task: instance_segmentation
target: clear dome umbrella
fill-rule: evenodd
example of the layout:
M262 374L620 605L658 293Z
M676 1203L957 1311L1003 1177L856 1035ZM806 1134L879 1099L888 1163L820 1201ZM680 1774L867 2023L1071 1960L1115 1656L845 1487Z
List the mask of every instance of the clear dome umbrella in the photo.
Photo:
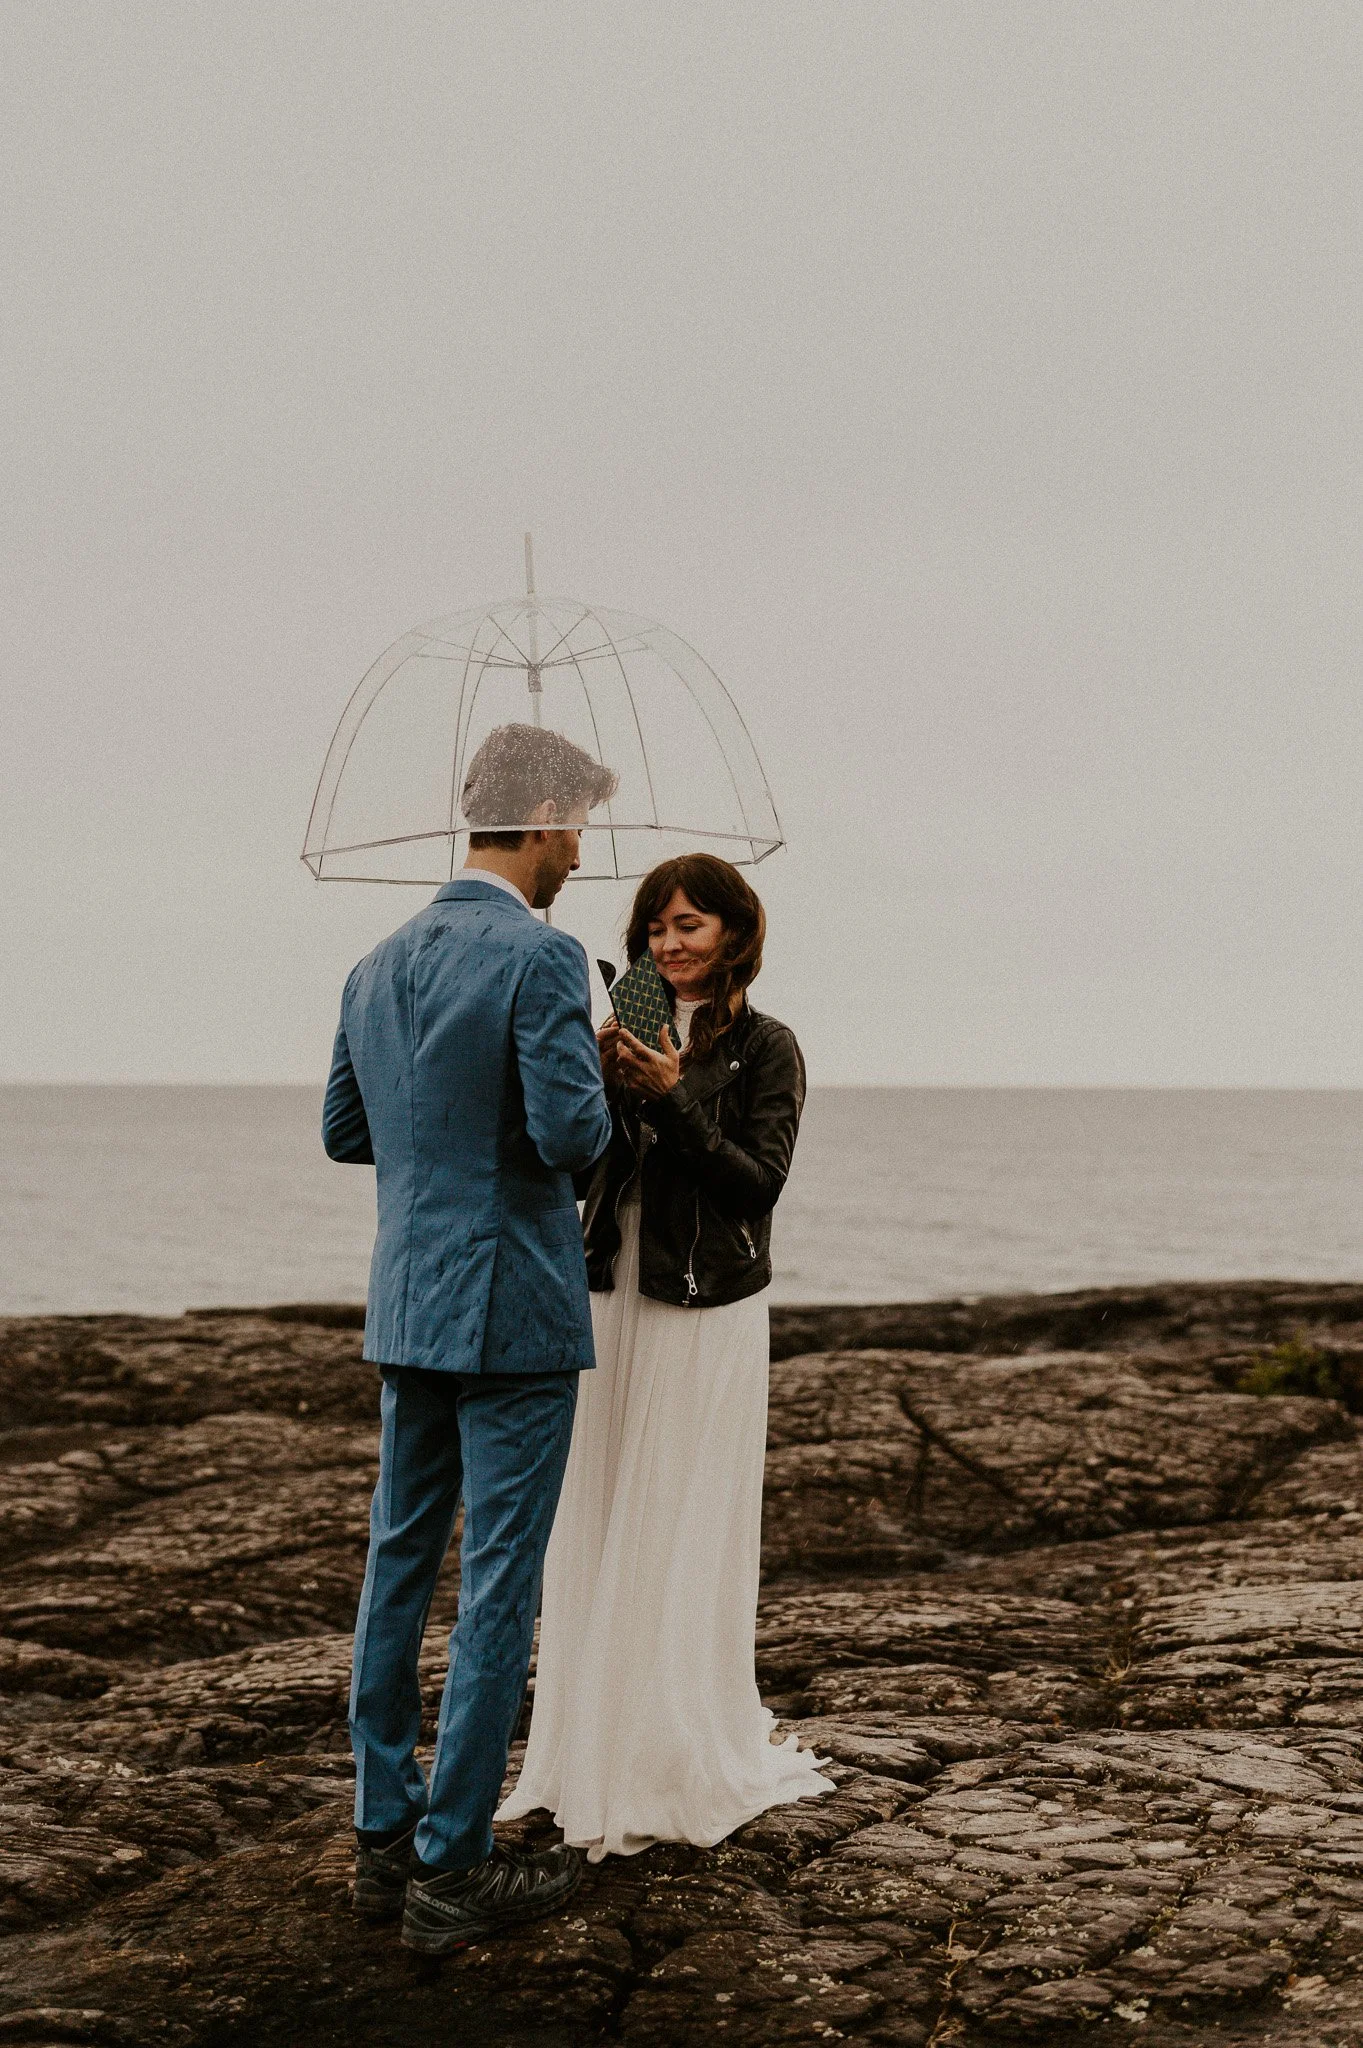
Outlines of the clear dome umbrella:
M748 730L724 684L697 652L664 626L622 612L535 594L530 536L526 537L527 595L430 622L399 638L375 663L348 702L327 752L301 856L317 880L362 880L430 886L448 880L461 864L468 825L460 807L468 765L493 728L510 724L541 726L560 733L615 774L616 792L593 812L583 834L580 880L632 878L675 852L705 849L744 866L763 860L784 842L772 795Z

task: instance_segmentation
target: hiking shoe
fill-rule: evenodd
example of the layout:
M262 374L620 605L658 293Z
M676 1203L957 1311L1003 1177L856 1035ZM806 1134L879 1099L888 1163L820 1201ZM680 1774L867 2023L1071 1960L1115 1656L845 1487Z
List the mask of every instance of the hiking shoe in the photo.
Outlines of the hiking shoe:
M383 1847L368 1846L357 1841L351 1910L363 1917L378 1921L396 1919L402 1914L409 1875L415 1866L414 1838L417 1822L403 1834Z
M581 1854L563 1843L536 1854L520 1854L496 1845L488 1859L471 1870L414 1876L408 1880L401 1938L403 1945L427 1954L441 1954L557 1910L573 1894L581 1878Z

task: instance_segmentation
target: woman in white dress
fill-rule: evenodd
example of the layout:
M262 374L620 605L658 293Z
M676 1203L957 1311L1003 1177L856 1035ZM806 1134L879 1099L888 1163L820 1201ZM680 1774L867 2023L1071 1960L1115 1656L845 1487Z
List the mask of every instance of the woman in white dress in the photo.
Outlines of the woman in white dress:
M569 1842L590 1857L636 1853L659 1839L711 1845L768 1807L832 1790L811 1752L770 1740L773 1717L761 1704L754 1669L769 1352L770 1216L788 1172L804 1096L804 1062L789 1028L750 1009L745 992L760 968L766 920L758 897L734 866L697 853L660 865L639 885L626 937L630 961L650 950L673 996L682 1049L646 1047L611 1021L598 1034L615 1127L609 1150L590 1175L584 1218L597 1367L582 1376L569 1462L546 1562L533 1720L520 1779L499 1818L548 1807Z

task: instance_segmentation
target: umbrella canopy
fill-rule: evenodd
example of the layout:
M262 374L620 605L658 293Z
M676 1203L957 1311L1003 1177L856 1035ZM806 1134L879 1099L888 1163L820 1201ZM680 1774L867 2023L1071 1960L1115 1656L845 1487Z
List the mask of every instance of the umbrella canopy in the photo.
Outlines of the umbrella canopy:
M463 859L458 845L469 824L460 810L468 766L494 727L531 724L559 732L616 775L615 793L592 813L582 839L581 879L635 878L672 853L703 848L742 865L760 861L784 842L773 799L747 728L724 684L698 653L663 625L573 600L536 597L531 570L528 595L434 621L404 635L381 656L354 692L332 739L314 801L302 857L318 880L352 879L429 885L449 879Z

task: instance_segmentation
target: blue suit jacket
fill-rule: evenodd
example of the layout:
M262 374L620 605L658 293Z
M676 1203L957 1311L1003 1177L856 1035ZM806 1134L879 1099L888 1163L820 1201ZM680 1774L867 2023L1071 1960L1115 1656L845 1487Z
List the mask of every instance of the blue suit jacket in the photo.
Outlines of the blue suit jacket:
M573 1371L595 1365L585 1262L571 1175L592 1163L609 1143L611 1124L591 1022L587 960L577 940L538 921L521 903L493 884L461 878L442 888L429 906L366 956L347 980L323 1115L323 1142L331 1159L377 1166L378 1229L370 1274L364 1352L368 1360L467 1373Z

